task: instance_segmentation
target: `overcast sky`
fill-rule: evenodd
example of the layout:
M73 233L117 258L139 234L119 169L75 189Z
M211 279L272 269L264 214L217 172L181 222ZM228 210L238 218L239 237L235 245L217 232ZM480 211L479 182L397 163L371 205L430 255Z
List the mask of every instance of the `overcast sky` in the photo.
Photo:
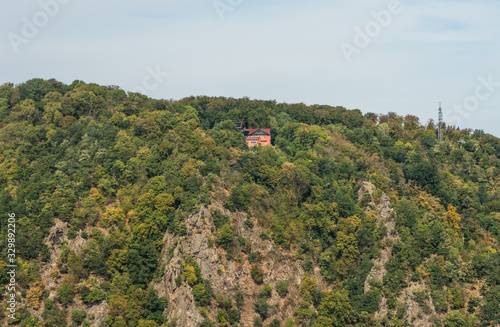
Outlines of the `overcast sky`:
M192 95L239 97L246 96L256 99L274 99L279 102L338 105L367 112L409 114L418 115L424 124L429 118L437 119L438 102L442 101L446 122L465 128L481 129L500 137L500 2L496 0L414 0L320 0L316 1L280 0L181 0L106 1L86 0L5 0L0 14L0 82L20 83L35 77L52 78L68 83L76 79L106 85L118 85L128 91L141 91L154 98L177 99Z

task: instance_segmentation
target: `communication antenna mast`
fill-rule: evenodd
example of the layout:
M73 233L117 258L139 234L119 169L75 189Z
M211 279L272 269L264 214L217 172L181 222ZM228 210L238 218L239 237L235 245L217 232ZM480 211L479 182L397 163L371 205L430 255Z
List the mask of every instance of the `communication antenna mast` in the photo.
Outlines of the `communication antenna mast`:
M443 142L443 114L441 106L441 102L439 102L439 106L438 123L438 142Z

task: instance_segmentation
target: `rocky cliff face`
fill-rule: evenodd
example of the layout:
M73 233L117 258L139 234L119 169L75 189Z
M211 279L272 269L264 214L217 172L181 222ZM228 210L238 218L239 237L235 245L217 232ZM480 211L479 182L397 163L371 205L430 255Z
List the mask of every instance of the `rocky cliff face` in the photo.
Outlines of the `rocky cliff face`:
M374 260L374 264L370 272L365 281L364 288L365 293L370 291L372 282L383 283L383 279L387 272L386 265L389 261L392 255L392 246L400 237L396 229L396 214L392 208L389 197L383 192L379 199L375 199L376 189L374 185L368 182L363 182L358 194L359 201L367 191L371 198L371 206L366 209L371 211L371 207L375 207L377 223L382 224L386 227L387 233L382 242L385 246L382 250L380 256ZM408 286L403 289L397 301L405 307L405 313L404 318L408 323L416 327L421 327L432 326L429 322L429 316L436 313L432 300L428 286L423 282L415 282L408 279ZM386 317L388 312L387 300L383 295L379 304L379 311L375 313L375 318L380 319ZM420 305L416 300L415 293L422 292L427 295L426 306L426 313L422 312Z
M251 275L252 264L248 261L248 255L242 252L236 252L231 260L226 257L227 252L216 245L217 235L211 211L220 210L222 214L230 216L230 222L236 235L242 236L251 243L251 252L261 252L262 259L258 265L264 273L263 282L269 284L273 290L272 294L268 299L270 316L263 324L269 324L274 318L285 322L287 318L292 317L301 300L298 289L306 274L301 265L302 261L292 257L292 253L282 249L270 239L264 239L260 236L266 231L254 222L254 227L250 228L244 224L247 219L246 213L231 213L220 204L214 204L209 207L201 206L199 211L186 219L187 236L176 236L167 231L164 236L164 247L160 264L165 265L164 272L160 280L152 281L152 285L158 292L158 296L167 296L170 304L164 313L168 321L177 319L177 327L199 326L204 318L196 306L191 287L184 280L178 287L174 279L183 273L183 263L188 256L194 258L200 267L204 279L210 280L215 295L222 295L234 298L236 286L244 293L245 304L241 309L241 322L246 326L251 326L256 316L254 301L264 286L255 283ZM40 265L40 272L45 290L49 292L49 299L55 299L64 276L60 271L64 244L71 250L80 255L88 241L79 234L74 239L68 239L67 235L69 230L68 224L55 218L55 223L45 241L50 249L50 260ZM73 310L84 310L88 316L94 316L91 321L92 326L106 326L105 320L108 313L108 305L105 300L97 305L86 305L77 293L73 302L66 307L68 314L68 326L72 322L70 317ZM277 284L284 280L288 281L289 289L286 297L281 297L276 291ZM315 278L319 287L327 288L318 268L309 275ZM208 311L208 317L217 322L217 307L213 302ZM41 307L37 310L30 309L31 314L40 318L45 306L42 300ZM90 227L83 231L91 233Z
M191 286L186 282L176 283L176 278L183 274L183 265L187 257L192 257L199 265L204 279L210 280L215 295L222 295L234 298L236 287L244 293L245 303L241 310L241 322L246 326L252 326L256 314L254 304L254 300L264 287L255 283L251 275L252 264L248 261L248 254L237 252L229 260L226 251L216 245L217 235L212 212L218 211L228 216L235 233L251 243L252 252L261 252L262 260L259 264L264 273L263 283L269 284L273 290L271 297L267 300L270 305L270 316L263 324L269 324L271 320L276 318L284 322L287 318L292 317L301 300L299 288L306 274L301 265L302 261L292 257L291 253L275 245L273 241L260 237L266 231L255 222L251 229L244 223L248 218L246 213L231 213L220 204L215 203L209 206L201 206L199 210L186 219L187 236L177 236L167 231L163 239L164 245L160 264L165 266L163 276L151 283L160 296L166 296L169 300L169 305L164 314L168 322L177 319L177 327L198 327L204 318L196 306ZM396 215L386 194L377 191L374 185L364 181L358 193L360 202L368 193L370 199L365 210L373 210L378 224L383 224L388 232L382 241L386 245L378 258L374 259L374 265L364 283L365 293L371 290L373 282L383 283L383 278L387 274L386 265L392 256L392 246L399 238L396 228ZM45 289L49 292L49 298L54 299L62 280L58 273L63 241L75 253L80 254L88 241L79 235L71 240L67 238L68 226L57 218L46 240L46 244L50 247L51 258L48 262L39 267ZM429 326L429 316L436 313L431 297L427 296L426 313L422 313L421 305L416 300L416 293L431 295L428 286L423 282L414 282L408 279L408 287L403 289L397 300L405 307L404 319L410 324L420 327ZM75 309L84 310L95 317L91 322L95 326L104 326L109 307L105 301L93 306L85 305L78 294L73 303L67 307L70 314ZM388 310L386 297L382 296L378 312L374 315L378 320L386 317ZM283 280L289 281L289 293L283 298L276 293L276 285ZM328 288L317 268L312 274L321 288ZM206 315L217 322L217 307L213 302ZM39 310L31 310L33 314L40 317L43 307L43 303ZM68 325L72 322L68 316Z
M59 262L63 251L62 247L63 241L67 244L70 250L75 251L76 254L81 254L85 245L88 241L82 237L80 232L74 239L68 239L67 234L69 229L68 224L58 219L54 219L54 225L50 230L45 242L49 247L51 256L49 261L40 265L40 274L45 288L49 293L49 299L55 299L57 292L57 288L61 285L62 278L60 277L58 263ZM108 313L108 306L105 300L97 305L89 306L84 304L78 294L72 303L66 309L70 313L74 310L83 310L90 316L94 317L91 321L93 326L102 326ZM43 302L41 308L37 310L30 309L32 314L41 318L44 306ZM68 327L71 323L71 319L68 315ZM90 227L84 231L90 232Z
M391 257L392 253L392 246L390 246L400 238L395 229L395 216L393 215L393 211L390 207L390 201L387 195L383 193L379 200L379 202L376 206L376 215L378 224L382 224L386 227L387 233L382 242L390 245L383 248L379 257L374 260L374 264L365 282L364 287L365 293L371 289L370 283L373 281L382 282L387 271L385 266Z
M41 265L40 270L41 276L46 288L53 291L58 285L58 283L56 279L52 277L52 273L57 270L57 263L61 256L62 252L61 243L66 242L69 248L79 254L82 252L83 248L87 241L78 234L76 238L70 240L67 236L68 228L68 224L58 219L54 219L55 224L50 230L49 234L46 239L46 243L49 247L51 256L49 261L46 263Z
M234 288L238 285L245 295L245 305L241 311L241 321L246 326L251 326L256 315L252 297L261 291L262 286L255 284L251 276L251 266L244 253L235 253L236 260L227 260L225 251L215 246L209 246L210 240L215 240L213 217L208 207L201 207L200 211L187 219L186 224L188 235L184 237L177 237L167 232L164 237L165 247L162 256L162 262L166 268L161 281L154 283L154 288L159 291L159 296L168 296L170 305L166 312L169 320L177 318L177 327L191 327L198 326L203 319L195 305L190 286L185 281L178 287L175 282L175 278L182 273L182 263L185 256L190 256L196 260L200 267L204 278L211 281L214 293L234 297ZM298 260L293 260L291 254L280 249L270 240L264 240L259 237L264 231L256 225L251 229L243 225L247 217L242 213L231 214L219 205L212 205L210 209L219 209L225 214L230 214L235 233L251 241L253 252L260 251L263 257L261 264L264 274L264 283L268 283L273 289L272 297L268 300L272 315L265 324L276 318L285 321L289 317L293 317L293 313L299 302L299 286L305 274ZM277 284L283 280L288 280L290 286L288 295L282 299L275 291ZM208 316L216 322L216 314L217 310L213 304ZM315 272L315 277L319 285L323 284L319 272Z

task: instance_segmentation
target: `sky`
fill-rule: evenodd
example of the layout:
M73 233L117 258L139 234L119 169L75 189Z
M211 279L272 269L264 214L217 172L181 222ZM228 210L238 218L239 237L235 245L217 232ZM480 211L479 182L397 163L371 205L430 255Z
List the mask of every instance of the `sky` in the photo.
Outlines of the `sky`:
M493 0L368 0L150 0L136 1L118 0L5 0L0 15L0 82L21 83L33 78L54 78L68 84L75 80L104 85L118 85L124 90L144 93L153 98L178 99L193 95L202 95L273 100L290 103L321 104L359 109L363 112L410 114L419 116L423 125L431 118L437 121L437 110L441 101L446 123L462 128L481 129L500 138L500 2Z

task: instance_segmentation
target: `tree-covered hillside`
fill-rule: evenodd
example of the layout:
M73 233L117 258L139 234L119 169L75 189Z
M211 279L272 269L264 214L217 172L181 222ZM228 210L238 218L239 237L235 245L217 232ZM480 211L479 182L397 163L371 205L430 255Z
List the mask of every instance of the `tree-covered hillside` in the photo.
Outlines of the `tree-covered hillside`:
M0 317L6 322L8 213L16 213L17 291L17 315L9 324L24 326L182 326L169 294L160 294L153 284L163 279L182 241L193 237L189 219L206 207L211 215L209 228L206 247L223 254L227 265L241 265L251 273L253 294L235 287L231 294L213 287L205 266L196 256L182 255L182 272L176 275L174 283L191 291L204 326L486 326L500 326L500 139L481 131L463 130L444 125L445 142L437 143L437 125L431 120L423 125L416 116L380 115L324 105L287 104L270 101L199 96L177 100L155 100L137 93L128 93L115 86L103 86L76 81L69 85L53 80L33 79L19 85L6 84L0 87L0 245L0 282L4 296ZM272 246L272 253L288 254L299 267L300 283L265 278L266 265L276 258L255 249L261 241ZM233 123L241 121L247 128L271 128L273 146L248 148L244 138ZM257 240L239 230L239 221L250 231L262 230ZM278 303L294 308L289 314ZM100 320L96 308L103 308Z

